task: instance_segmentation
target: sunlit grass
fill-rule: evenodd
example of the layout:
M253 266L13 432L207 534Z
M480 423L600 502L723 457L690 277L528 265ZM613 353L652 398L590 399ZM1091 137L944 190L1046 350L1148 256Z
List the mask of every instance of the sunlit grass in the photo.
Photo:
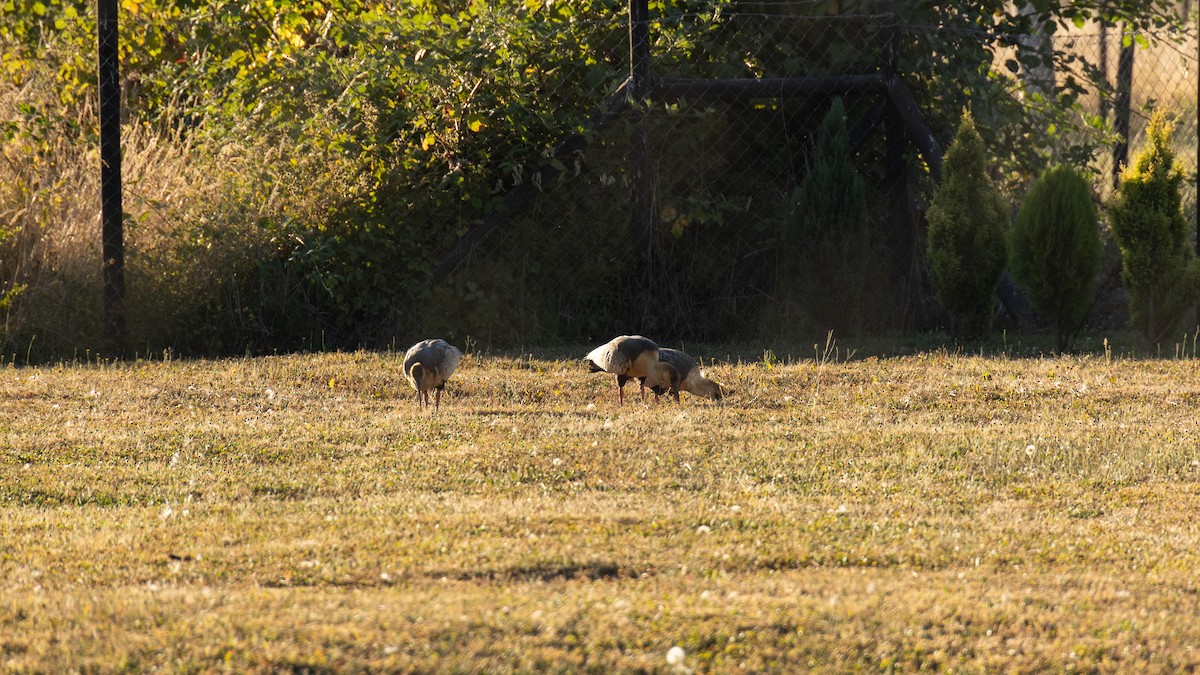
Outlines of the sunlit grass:
M372 353L0 369L0 670L340 670L739 670L854 669L1175 670L1198 665L1198 612L1200 449L1194 417L1200 398L1200 361L1092 357L1014 359L936 353L845 361L819 349L809 358L720 359L709 370L736 393L725 402L615 404L613 381L570 359L469 355L447 387L440 413L422 411L400 374L399 355Z

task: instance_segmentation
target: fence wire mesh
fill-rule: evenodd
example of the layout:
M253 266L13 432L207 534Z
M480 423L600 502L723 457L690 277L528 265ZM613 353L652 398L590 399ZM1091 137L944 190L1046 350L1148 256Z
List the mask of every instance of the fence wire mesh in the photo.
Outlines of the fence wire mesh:
M651 69L657 83L681 80L733 81L731 87L691 95L652 89L645 107L626 111L577 153L571 172L540 188L534 203L476 250L455 292L515 300L515 315L536 325L502 324L530 334L598 335L635 326L675 336L699 339L763 330L814 335L929 326L937 320L922 279L919 222L935 183L911 142L889 148L888 103L883 90L837 82L838 78L896 73L914 92L942 149L950 143L963 108L970 106L987 134L996 163L994 175L1015 205L1033 178L1051 160L1072 162L1092 172L1098 198L1111 197L1117 66L1124 36L1119 28L1090 24L1044 38L1021 35L982 36L978 31L908 23L868 2L857 12L830 13L827 3L801 2L691 4L687 10L651 18ZM1194 33L1164 31L1138 37L1130 85L1129 159L1140 150L1150 109L1164 107L1178 119L1172 142L1189 178L1184 199L1189 220L1195 213L1196 137L1196 47ZM827 158L817 156L816 136L835 96L843 100L847 138L870 215L854 229L854 242L825 231L789 243L789 234L813 219L804 200L816 191L845 188L804 182ZM638 239L632 228L630 144L637 124L645 125L650 168L651 253L632 250ZM640 255L661 271L649 279L635 273ZM750 94L736 88L753 79L768 86ZM1115 270L1107 270L1107 293L1119 291ZM796 89L789 78L830 80ZM1030 53L1047 55L1043 67L1031 67ZM626 74L615 70L605 91ZM644 283L655 285L647 301Z
M937 326L938 318L923 274L922 217L936 183L929 150L917 142L888 82L900 82L938 146L947 148L964 108L972 108L995 160L992 173L1015 206L1036 174L1052 159L1090 168L1099 200L1111 198L1119 92L1129 80L1128 158L1140 151L1150 110L1163 107L1176 115L1173 145L1187 174L1185 215L1195 218L1197 50L1194 13L1185 26L1135 34L1093 22L1030 35L988 32L949 14L934 22L905 3L799 0L656 3L647 20L649 80L632 88L629 7L623 2L593 3L553 15L552 3L526 2L520 16L482 4L476 14L425 18L398 4L391 19L368 11L305 24L305 17L236 3L181 18L172 35L163 35L150 12L122 16L122 30L171 57L158 71L133 46L125 46L126 144L138 144L125 168L124 193L138 283L151 276L170 290L157 303L134 299L139 323L187 304L184 295L204 288L203 305L234 316L229 325L267 340L301 322L288 308L314 302L303 294L358 282L357 295L328 296L343 305L366 297L397 315L380 323L383 332L468 334L491 343L593 339L636 330L689 341L771 333L819 339L830 329L841 335ZM49 50L34 49L24 57L54 75L85 70L94 55L67 52L61 39L79 32L72 18ZM182 141L170 159L184 170L166 175L151 127L165 120ZM54 117L49 104L7 126L37 141L37 119ZM197 83L220 88L220 126L201 124L214 101ZM179 270L200 260L231 261L216 274ZM215 148L215 166L189 162L203 142ZM244 283L264 270L264 259L283 269L274 280ZM244 33L267 48L241 50L227 38ZM133 124L149 99L159 106L150 124ZM293 124L277 141L260 141L261 129ZM172 177L204 187L182 201ZM202 202L211 198L234 202L235 210L219 213ZM1124 42L1134 44L1132 71L1120 68ZM330 242L353 254L341 261L328 259ZM429 284L432 302L404 289ZM382 259L403 261L403 270L379 269ZM251 306L248 294L276 295ZM239 187L237 176L267 179ZM1109 290L1120 290L1110 263ZM235 248L253 248L249 264ZM164 81L179 92L155 91Z

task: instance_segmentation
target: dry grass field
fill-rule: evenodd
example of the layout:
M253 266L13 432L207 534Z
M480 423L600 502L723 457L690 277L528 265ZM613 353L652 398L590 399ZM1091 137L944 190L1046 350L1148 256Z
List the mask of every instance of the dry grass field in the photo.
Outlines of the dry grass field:
M1200 434L1200 361L1095 356L1017 359L936 352L892 358L718 359L714 375L737 390L722 405L687 397L680 403L615 403L613 382L569 359L469 355L449 385L439 414L419 410L394 354L301 355L220 361L149 361L0 369L0 672L417 671L769 672L792 671L1179 671L1200 668Z

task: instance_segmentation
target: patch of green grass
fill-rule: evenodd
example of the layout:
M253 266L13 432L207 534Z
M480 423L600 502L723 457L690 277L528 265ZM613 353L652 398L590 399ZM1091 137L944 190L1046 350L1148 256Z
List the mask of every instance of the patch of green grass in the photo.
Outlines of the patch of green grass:
M0 369L0 626L0 670L508 670L669 671L666 651L677 644L686 651L685 667L702 670L1179 670L1199 665L1191 649L1200 632L1186 620L1200 609L1193 573L1200 561L1193 515L1200 504L1200 446L1190 410L1200 394L1197 362L1080 356L1022 359L922 352L910 356L716 361L709 370L736 392L722 405L699 400L615 403L611 376L590 374L574 359L468 357L449 384L439 413L421 409L401 378L398 355L369 353Z

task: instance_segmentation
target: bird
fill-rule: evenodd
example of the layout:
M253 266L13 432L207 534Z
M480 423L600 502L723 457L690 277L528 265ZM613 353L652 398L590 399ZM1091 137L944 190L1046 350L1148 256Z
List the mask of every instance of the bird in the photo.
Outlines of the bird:
M623 387L628 380L637 378L641 383L641 391L644 399L646 386L669 389L678 384L678 374L670 363L660 361L658 344L645 337L636 335L622 335L592 350L586 357L591 372L606 372L615 374L620 404L624 402Z
M656 396L666 392L671 393L677 402L680 398L680 391L684 391L713 400L721 400L727 391L717 382L709 378L700 367L696 359L682 351L670 348L660 348L659 355L660 361L670 364L675 370L678 375L678 384L669 389L658 387L652 388Z
M462 358L462 351L442 339L427 339L414 344L405 353L403 368L405 377L417 392L418 401L427 407L429 403L429 392L432 388L435 392L435 411L440 407L440 395L447 381L454 372Z

